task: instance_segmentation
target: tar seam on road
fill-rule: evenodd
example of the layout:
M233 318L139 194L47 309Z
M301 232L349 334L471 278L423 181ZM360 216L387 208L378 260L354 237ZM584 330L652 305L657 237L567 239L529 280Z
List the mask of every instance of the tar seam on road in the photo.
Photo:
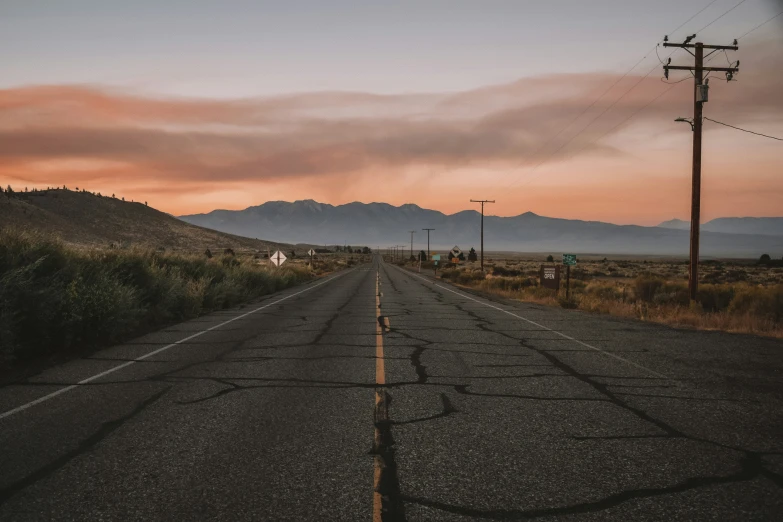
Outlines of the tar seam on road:
M129 361L87 378L80 381L76 384L70 385L8 411L0 413L0 420L13 415L41 403L93 381L110 374L160 353L173 347L187 342L206 333L219 328L239 319L246 317L269 307L313 289L342 276L348 272L344 272L312 286L271 303L265 305L216 325L168 345L152 351L133 360Z
M435 286L475 302L525 321L533 325L558 335L564 338L618 360L633 366L659 378L668 379L667 376L626 359L591 345L553 329L552 329L526 318L503 309L481 301L459 292L450 289L442 285L434 284ZM402 269L399 269L404 273L420 279L424 281L429 282L426 278L408 272Z
M377 386L375 390L375 414L374 445L375 452L374 461L373 511L373 522L382 522L382 496L381 489L382 457L378 452L381 442L381 434L377 423L388 420L388 413L383 407L383 395L384 391L382 387L385 383L385 371L383 351L383 332L381 326L380 291L380 273L376 271L376 297L375 301L376 307L376 382Z

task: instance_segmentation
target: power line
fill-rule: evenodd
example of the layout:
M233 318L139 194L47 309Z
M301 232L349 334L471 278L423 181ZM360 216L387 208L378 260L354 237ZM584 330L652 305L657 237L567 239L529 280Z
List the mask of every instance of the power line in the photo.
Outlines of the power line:
M716 22L721 19L726 15L734 10L748 0L740 0L737 4L732 7L703 27L694 32L697 34L699 33Z
M635 88L655 70L658 66L654 66L650 71L641 78L618 98L595 117L584 127L567 141L559 147L552 153L537 164L529 171L528 175L538 169L542 164L550 159L561 150L569 144L591 126L596 121L604 115L629 93ZM740 0L739 2L716 18L697 31L697 33L707 28L741 5L748 0ZM715 0L707 5L671 32L674 33L713 4ZM507 188L512 186L519 182L522 177L519 177L506 186ZM667 56L667 60L680 49L676 48ZM622 79L642 61L640 60L634 67L623 75ZM657 57L657 44L655 48ZM642 60L650 53L648 52ZM658 60L661 61L659 55Z
M684 22L674 30L667 34L671 35L681 28L712 5L718 0L712 0L712 1L699 11Z
M745 132L764 137L776 140L783 141L783 138L780 138L760 133L752 131L721 122L712 119L707 117L702 118L721 125Z
M588 146L599 141L619 127L627 122L641 112L650 106L667 93L674 88L674 86L680 82L676 82L657 95L657 96L641 107L624 119L606 131L599 137L587 143L581 148L569 155L570 158L577 155L584 151ZM524 182L522 186L526 185L533 181L536 177L530 177Z
M738 36L738 40L739 40L750 34L768 23L778 17L782 15L783 15L783 10L760 24L756 26L739 37Z

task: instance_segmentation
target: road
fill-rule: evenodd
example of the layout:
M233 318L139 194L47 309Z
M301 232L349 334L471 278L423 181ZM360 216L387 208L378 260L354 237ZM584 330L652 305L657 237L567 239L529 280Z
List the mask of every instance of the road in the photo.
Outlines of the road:
M360 521L577 520L596 521L659 520L781 520L783 500L783 342L750 336L689 331L565 310L485 298L382 262L377 256L373 262L273 295L240 309L211 314L47 370L25 382L0 387L0 520L189 520Z

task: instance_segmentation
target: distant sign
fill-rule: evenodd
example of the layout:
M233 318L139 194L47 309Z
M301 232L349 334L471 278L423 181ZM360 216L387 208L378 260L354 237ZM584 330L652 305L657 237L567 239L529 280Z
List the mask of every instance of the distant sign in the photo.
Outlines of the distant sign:
M560 265L542 265L540 268L540 286L547 288L558 290L560 286Z
M312 248L307 252L311 257L314 256L315 252Z
M450 253L450 257L455 258L459 258L462 253L461 249L457 246L456 245L451 249Z
M568 266L576 266L577 264L576 254L563 254L563 265Z
M435 265L437 266L439 263L440 259L440 255L438 254L432 254L431 258Z
M280 251L276 251L276 252L272 254L270 258L273 264L277 267L281 266L287 259L287 257Z

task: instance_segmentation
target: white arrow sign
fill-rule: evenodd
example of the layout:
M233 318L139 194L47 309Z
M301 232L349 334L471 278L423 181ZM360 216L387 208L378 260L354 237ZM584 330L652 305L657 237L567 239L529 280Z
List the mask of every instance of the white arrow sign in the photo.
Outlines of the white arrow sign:
M308 252L308 253L311 257L314 256L315 252L313 249L310 249Z
M272 254L271 258L270 258L273 264L277 267L281 266L286 260L288 258L280 251L276 251L276 252Z

